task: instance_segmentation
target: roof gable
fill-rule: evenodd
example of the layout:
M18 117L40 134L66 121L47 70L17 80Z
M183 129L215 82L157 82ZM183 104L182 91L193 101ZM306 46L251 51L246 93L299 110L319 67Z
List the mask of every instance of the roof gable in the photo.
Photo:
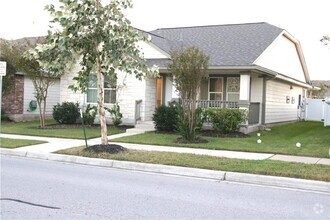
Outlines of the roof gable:
M283 30L267 23L253 23L251 24L219 25L211 26L186 27L178 28L168 28L151 31L151 42L169 54L171 49L175 49L179 47L196 46L210 56L209 66L242 66L253 65L253 63L262 53L277 37Z
M310 82L309 77L305 62L299 42L296 40L289 34L284 30L265 51L255 60L254 64L271 70L291 78L298 80L302 82Z

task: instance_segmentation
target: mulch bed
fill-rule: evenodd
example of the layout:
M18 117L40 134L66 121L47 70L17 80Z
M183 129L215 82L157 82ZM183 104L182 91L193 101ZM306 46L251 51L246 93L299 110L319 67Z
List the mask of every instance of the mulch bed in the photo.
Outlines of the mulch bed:
M197 135L207 137L211 137L228 138L245 138L250 137L250 135L242 133L237 131L238 132L224 133L219 131L213 130L204 130L196 132ZM177 132L173 132L159 131L155 131L156 134L180 134Z
M119 145L113 144L101 145L103 144L97 144L99 145L95 145L89 146L83 150L90 152L97 153L102 153L104 152L112 154L117 153L124 151L128 150L127 149Z

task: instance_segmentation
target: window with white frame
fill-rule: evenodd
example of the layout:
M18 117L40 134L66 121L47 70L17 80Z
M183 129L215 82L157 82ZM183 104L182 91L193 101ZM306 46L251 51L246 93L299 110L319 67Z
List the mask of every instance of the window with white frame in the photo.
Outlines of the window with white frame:
M223 100L223 78L221 77L210 77L209 80L209 100Z
M228 77L227 80L226 98L227 102L228 101L238 102L239 101L240 85L240 77Z
M103 91L104 103L108 104L112 104L116 102L116 79L113 79L109 76L104 76ZM87 95L87 103L97 103L97 79L96 75L90 75L88 84Z

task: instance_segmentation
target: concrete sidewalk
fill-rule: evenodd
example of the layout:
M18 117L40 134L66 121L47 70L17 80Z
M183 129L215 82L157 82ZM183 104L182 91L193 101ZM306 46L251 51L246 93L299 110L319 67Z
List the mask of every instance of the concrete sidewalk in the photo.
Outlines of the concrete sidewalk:
M216 150L212 150L193 148L174 147L164 146L145 145L137 144L120 143L116 143L126 148L131 149L138 150L155 151L166 152L183 153L187 153L199 155L204 155L220 157L239 159L256 160L263 160L267 159L291 162L297 162L309 164L319 164L330 165L330 159L325 158L305 157L299 156L283 155L262 153L242 152L236 151ZM71 139L59 138L53 138L32 136L18 135L4 134L0 134L0 137L16 139L23 139L34 140L47 141L47 143L12 149L12 151L36 153L51 153L59 150L64 149L86 145L84 140ZM109 140L121 137L128 136L140 133L145 133L142 131L138 131L134 132L130 132L124 133L108 136ZM88 139L88 145L100 144L100 138Z

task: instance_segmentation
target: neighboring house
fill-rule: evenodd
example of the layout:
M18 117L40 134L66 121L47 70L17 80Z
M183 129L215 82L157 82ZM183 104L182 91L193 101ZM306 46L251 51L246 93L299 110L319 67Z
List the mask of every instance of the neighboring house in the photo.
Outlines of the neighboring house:
M32 80L23 74L18 72L15 76L14 83L13 87L11 89L6 95L2 97L2 110L11 120L18 121L28 120L35 119L39 118L39 109L36 102L34 86L33 85ZM46 118L52 118L52 112L53 106L60 102L59 89L60 91L60 81L59 79L48 89L48 94L46 110Z
M151 37L151 42L147 43L141 42L140 45L149 66L156 64L159 68L160 78L147 77L141 81L130 75L123 73L119 74L115 83L105 78L104 87L105 106L110 106L118 101L123 115L123 122L127 124L135 124L137 119L144 121L151 121L155 108L162 104L167 104L173 100L179 98L168 73L167 66L171 62L170 55L171 50L176 50L182 47L196 46L209 56L209 78L201 86L199 97L199 103L201 107L220 107L243 108L250 110L249 121L244 127L243 132L249 132L257 129L262 125L294 121L298 120L302 113L302 101L306 96L307 89L312 88L300 42L285 30L266 23L252 23L248 24L221 25L159 29L149 32L142 32ZM61 77L60 101L77 101L83 106L89 103L96 104L96 80L91 78L87 94L75 93L67 88L73 82L73 78L79 69L77 65L75 70Z
M330 99L330 80L312 80L312 85L319 88L318 90L309 90L309 98L324 98L329 97Z
M2 112L9 116L10 120L19 121L35 119L39 118L39 108L37 105L35 95L35 91L32 80L23 73L19 72L15 74L13 86L10 91L6 91L6 95L3 96L1 105ZM46 118L52 118L52 112L53 106L60 102L60 97L59 93L60 87L60 78L53 83L55 84L49 87L48 93L46 111ZM18 46L24 48L28 45L35 45L44 41L44 37L28 37L30 38L25 38L14 40L9 41L10 44Z

